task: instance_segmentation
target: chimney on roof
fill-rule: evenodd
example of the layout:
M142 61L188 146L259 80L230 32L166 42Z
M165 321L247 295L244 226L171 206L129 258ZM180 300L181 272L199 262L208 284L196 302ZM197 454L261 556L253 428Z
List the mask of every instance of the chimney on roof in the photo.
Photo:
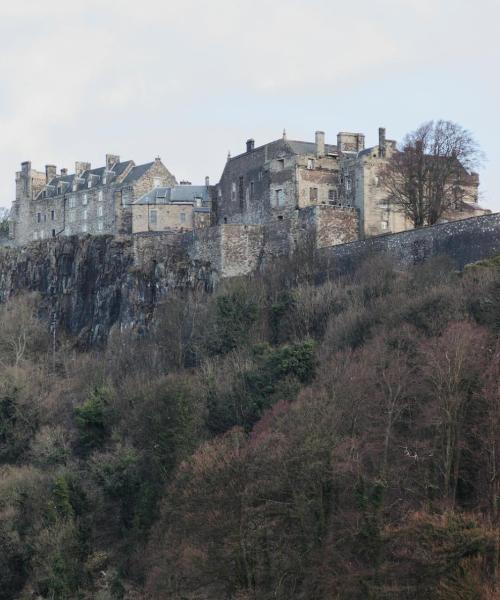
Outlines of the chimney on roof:
M379 140L378 145L378 149L379 157L385 157L386 153L386 129L381 127L380 127L378 131Z
M252 151L253 149L254 151L255 143L254 139L248 139L246 143L247 153Z
M55 165L46 165L45 168L46 179L46 183L49 183L52 179L56 177L57 173L57 169Z
M181 180L180 183L181 186L184 186L191 185L191 182L186 180Z
M117 155L110 154L106 154L106 168L107 170L111 170L115 164L119 163L121 158Z
M68 169L66 168L61 168L61 172L60 170L61 176L66 176L68 172Z
M91 169L91 163L87 162L76 161L75 164L75 173L77 177L81 176L84 172Z
M322 131L316 131L315 135L316 153L317 157L320 158L324 156L325 154L325 133Z
M208 187L210 186L210 180L209 176L206 176L205 179L205 186Z
M287 140L287 136L286 129L283 129L283 135L282 137L285 142Z

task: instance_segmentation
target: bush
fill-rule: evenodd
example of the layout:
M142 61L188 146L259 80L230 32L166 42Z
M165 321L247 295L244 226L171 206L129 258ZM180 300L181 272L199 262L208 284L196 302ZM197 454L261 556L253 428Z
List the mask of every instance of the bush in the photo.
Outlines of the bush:
M78 446L85 454L95 449L102 448L110 435L111 427L111 413L109 402L110 392L105 388L96 388L91 394L89 398L81 406L74 408L75 420L78 431Z

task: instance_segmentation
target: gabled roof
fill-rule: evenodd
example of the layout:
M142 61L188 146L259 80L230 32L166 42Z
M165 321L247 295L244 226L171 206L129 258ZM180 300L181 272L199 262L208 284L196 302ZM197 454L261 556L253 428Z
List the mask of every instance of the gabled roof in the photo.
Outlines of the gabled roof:
M170 187L159 187L155 188L132 203L141 205L148 204L152 204L193 203L197 199L201 199L203 204L210 200L210 191L207 186L189 185L181 185Z
M49 181L48 185L55 187L55 193L50 195L58 195L58 191L57 188L60 183L67 183L66 189L63 190L64 193L70 191L77 191L88 187L88 182L90 178L94 179L97 178L97 184L101 184L107 167L100 167L82 172L77 179L77 185L76 190L73 190L73 184L77 174L59 175L53 178ZM113 164L110 170L115 176L107 183L113 183L129 166L133 165L133 161L129 160ZM150 163L147 165L143 165L140 167L134 167L131 172L142 167L149 167L154 163ZM128 180L128 176L124 179ZM144 172L148 170L145 168Z
M278 147L279 150L282 150L284 155L316 155L316 146L315 142L310 142L294 140L290 140L281 138L255 148L249 152L244 152L229 159L229 162L249 155L253 152L261 150L267 147ZM325 154L338 154L338 146L330 144L325 144Z
M154 164L154 162L150 162L145 164L133 167L127 175L122 183L123 186L129 185L144 175Z

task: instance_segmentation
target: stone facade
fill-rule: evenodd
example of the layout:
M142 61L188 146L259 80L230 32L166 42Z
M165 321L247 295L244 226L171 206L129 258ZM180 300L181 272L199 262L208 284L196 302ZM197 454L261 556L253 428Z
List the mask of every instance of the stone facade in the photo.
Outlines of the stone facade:
M23 245L29 242L53 237L83 234L103 235L108 234L126 234L132 232L132 203L154 187L176 184L175 179L163 164L159 158L148 164L136 166L133 161L120 162L119 156L107 155L105 167L91 169L90 163L76 162L75 173L68 175L64 168L58 176L55 166L47 165L44 173L33 170L29 162L23 163L20 172L16 173L16 198L13 204L10 224L11 236L16 245Z
M411 229L413 225L404 215L387 204L385 191L380 182L380 173L396 148L396 142L386 139L385 129L379 128L379 145L365 149L365 136L360 133L341 132L337 136L337 145L326 144L324 132L316 132L314 143L288 140L284 133L283 138L256 148L253 140L248 140L246 152L233 158L229 157L217 189L216 218L217 223L267 224L286 218L299 218L300 211L311 206L333 206L355 209L359 212L359 238ZM479 180L477 174L469 174L463 210L450 211L442 220L452 220L489 213L477 205L477 191Z
M188 184L172 187L163 187L155 188L137 200L132 205L132 233L175 231L189 231L196 228L203 228L211 225L211 200L212 190L207 177L205 186L195 186Z

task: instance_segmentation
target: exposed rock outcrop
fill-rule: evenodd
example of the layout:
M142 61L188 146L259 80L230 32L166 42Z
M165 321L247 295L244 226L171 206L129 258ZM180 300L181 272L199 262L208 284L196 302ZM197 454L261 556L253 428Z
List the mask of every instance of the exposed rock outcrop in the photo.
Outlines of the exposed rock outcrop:
M172 290L187 290L202 287L208 291L213 288L216 276L209 263L189 259L181 247L167 238L136 239L107 236L89 237L72 237L34 243L20 249L3 250L0 255L0 301L4 302L14 295L29 291L39 292L42 299L42 309L51 320L55 317L57 324L70 334L77 337L81 345L85 346L105 341L111 328L116 324L123 328L145 326L150 318L155 305Z

